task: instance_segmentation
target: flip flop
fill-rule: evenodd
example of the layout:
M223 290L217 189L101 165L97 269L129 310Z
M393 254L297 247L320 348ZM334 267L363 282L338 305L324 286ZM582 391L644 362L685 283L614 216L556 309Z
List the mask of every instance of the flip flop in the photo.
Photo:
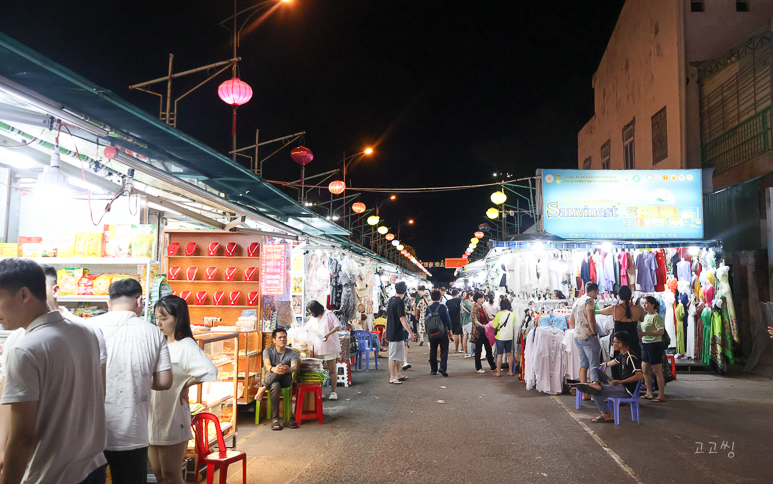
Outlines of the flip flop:
M279 421L275 421L272 423L271 430L275 431L279 431L283 428Z
M640 398L643 398L648 400L652 400L656 397L652 396L647 396L645 395Z
M402 384L402 382L400 381L390 381L389 384Z
M666 403L666 401L665 400L661 400L658 396L658 398L653 398L651 401L651 402L656 403Z
M575 388L582 392L582 393L590 395L597 395L601 393L601 391L600 390L590 386L590 385L581 383L576 385Z
M602 415L591 420L591 422L596 423L614 423L614 419L608 420L603 417Z
M399 383L400 382L407 381L409 380L409 377L406 377L405 376L398 378Z

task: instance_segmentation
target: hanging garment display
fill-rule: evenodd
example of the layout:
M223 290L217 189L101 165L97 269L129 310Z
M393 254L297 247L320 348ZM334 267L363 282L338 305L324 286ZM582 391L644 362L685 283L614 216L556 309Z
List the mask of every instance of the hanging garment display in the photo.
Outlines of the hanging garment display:
M661 249L654 252L656 269L655 267L655 291L661 292L665 290L666 274L666 265L664 251Z
M636 261L637 277L636 281L639 291L646 292L654 292L654 283L653 274L656 267L652 254L643 252L637 255Z
M688 313L686 318L687 324L686 349L685 355L689 358L695 359L696 353L696 327L695 323L696 307L695 301L694 300L689 303Z
M604 270L605 286L606 291L610 292L614 291L614 287L616 282L616 277L614 265L614 253L610 250L604 257L604 261L603 266Z
M584 285L591 281L591 274L590 265L587 258L583 258L581 264L580 275Z
M711 316L711 308L706 305L701 313L701 318L703 325L702 346L701 361L709 366L711 358L712 337Z
M342 285L341 301L339 317L343 327L346 327L347 323L354 317L354 313L357 303L355 299L354 289L356 281L355 275L343 273L340 277L341 287Z
M676 346L677 340L677 335L675 321L675 314L674 309L675 295L670 290L663 293L663 304L665 307L665 313L664 322L665 328L671 340L671 347Z
M731 289L729 282L729 267L721 263L720 266L716 271L716 276L717 284L715 287L715 295L723 296L725 300L724 306L727 311L732 334L732 338L736 343L740 342L740 338Z
M627 277L627 282L629 286L632 290L636 290L636 280L637 282L636 273L636 268L634 256L630 251L625 251L627 262L626 261Z
M606 292L606 278L604 272L603 260L602 255L598 253L593 255L593 260L595 264L597 280L596 281L599 287L599 292Z
M330 274L330 285L329 304L334 308L340 308L342 294L341 273L341 264L337 259L330 257L328 261L328 265Z
M676 341L676 354L684 354L686 351L686 344L684 328L683 324L683 320L685 316L685 310L684 306L680 300L676 307L675 313L676 331L677 336Z
M630 286L633 282L628 280L628 259L626 251L622 251L618 254L618 258L620 270L620 286ZM631 288L632 290L635 288Z

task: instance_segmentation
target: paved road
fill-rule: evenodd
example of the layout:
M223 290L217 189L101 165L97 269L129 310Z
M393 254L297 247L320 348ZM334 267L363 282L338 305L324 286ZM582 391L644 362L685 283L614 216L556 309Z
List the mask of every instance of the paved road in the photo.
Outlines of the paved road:
M682 375L677 383L669 384L670 402L660 405L644 402L641 426L631 422L627 407L621 410L622 425L600 425L589 422L597 413L592 403L575 412L573 396L555 397L528 390L514 378L475 374L472 361L453 354L449 362L449 378L428 375L427 349L413 345L408 356L414 368L406 372L412 379L401 386L389 385L385 359L379 359L381 369L354 373L355 386L339 389L339 402L325 402L325 425L310 421L297 430L271 431L265 423L254 427L248 414L240 415L239 449L248 453L248 482L347 483L457 482L580 483L602 482L637 483L773 482L773 381L758 377L720 378L709 375ZM732 459L728 449L720 450L723 441L734 444ZM235 469L230 472L229 482L242 482ZM697 442L704 442L704 454L696 454ZM710 454L711 442L717 442L716 454Z

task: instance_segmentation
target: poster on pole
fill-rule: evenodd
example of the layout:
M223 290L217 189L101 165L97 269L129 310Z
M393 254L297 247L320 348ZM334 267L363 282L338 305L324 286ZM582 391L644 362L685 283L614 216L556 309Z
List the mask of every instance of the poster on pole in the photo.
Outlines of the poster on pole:
M462 258L446 258L445 261L445 268L457 268L465 266L468 262L468 259Z
M262 248L261 273L261 292L263 296L281 296L285 294L286 268L285 254L286 248L286 244L264 244Z
M703 204L701 170L557 170L543 169L542 174L542 210L543 228L546 232L568 239L703 239Z

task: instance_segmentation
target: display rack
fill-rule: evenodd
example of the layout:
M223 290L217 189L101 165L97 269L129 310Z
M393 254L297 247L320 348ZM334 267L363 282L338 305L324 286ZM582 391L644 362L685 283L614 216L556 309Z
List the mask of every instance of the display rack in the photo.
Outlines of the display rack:
M261 294L260 275L263 236L257 235L215 230L165 230L164 235L163 269L169 277L169 267L181 267L176 280L166 279L172 290L177 295L190 290L189 307L191 325L205 325L204 318L209 317L221 318L220 322L213 325L211 332L217 332L217 326L234 327L243 310L255 310L256 315L260 315ZM237 332L240 350L235 373L237 380L237 404L242 405L253 402L261 381L261 364L262 340L258 334L259 324L254 330ZM229 306L228 295L237 291L241 293L238 304ZM189 267L199 267L193 281L187 281L186 272ZM197 292L207 292L205 304L195 305ZM257 253L254 257L246 255L250 244L260 244ZM230 267L235 268L234 281L225 280L225 270ZM251 281L244 280L244 270L254 266L255 271ZM232 258L224 255L228 243L236 243ZM211 243L219 243L216 255L208 256L208 248ZM225 294L221 305L214 304L214 295L217 291ZM194 242L197 248L192 256L186 255L186 245ZM206 280L206 270L211 267L216 269L214 280ZM258 293L255 305L247 305L249 293ZM179 245L176 255L169 255L169 245L175 243Z
M69 257L65 258L49 257L41 258L27 258L41 264L47 264L58 270L65 267L73 267L89 269L92 274L113 272L118 273L127 273L127 268L136 267L137 272L144 275L145 281L144 287L146 291L151 287L151 267L158 263L148 258L103 258ZM82 302L107 303L109 298L107 295L62 295L57 298L57 303L78 303ZM147 321L150 309L150 297L145 297L144 315ZM0 260L8 258L3 256Z

